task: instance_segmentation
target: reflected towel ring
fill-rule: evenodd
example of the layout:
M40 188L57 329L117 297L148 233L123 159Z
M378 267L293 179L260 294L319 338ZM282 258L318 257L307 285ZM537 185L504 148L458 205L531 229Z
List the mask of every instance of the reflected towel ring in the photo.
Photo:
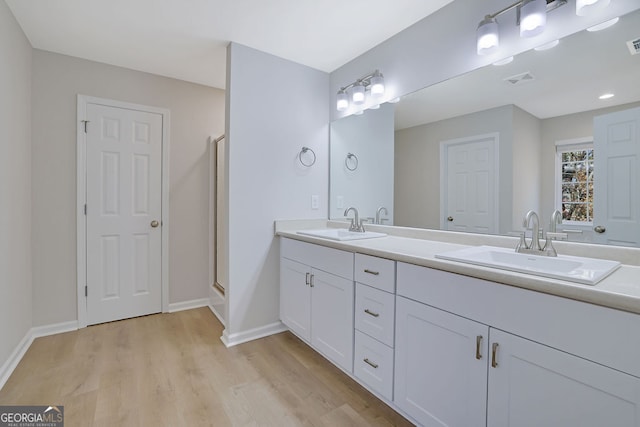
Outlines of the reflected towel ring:
M310 167L314 165L316 161L316 155L314 151L310 148L306 147L302 147L302 148L298 156L299 160L302 165L306 167ZM311 152L313 159L311 162L307 163L303 162L302 155L308 153L306 152Z
M358 158L355 154L351 153L348 153L345 159L345 165L347 169L351 171L355 171L357 169L358 165Z

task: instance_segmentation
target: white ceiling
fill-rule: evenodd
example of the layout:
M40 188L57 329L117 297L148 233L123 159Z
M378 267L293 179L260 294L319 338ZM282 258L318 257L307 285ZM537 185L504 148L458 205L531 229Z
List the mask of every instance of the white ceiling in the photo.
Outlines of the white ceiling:
M50 51L220 88L225 86L226 45L232 41L323 71L330 72L454 0L232 0L5 0L34 48Z
M640 54L631 55L625 42L640 38L640 10L624 15L615 26L598 32L581 31L560 41L559 45L548 51L528 51L518 55L512 63L502 66L488 66L424 89L404 97L396 107L396 129L402 129L501 106L513 104L542 119L640 101ZM535 79L522 84L512 85L505 82L505 78L517 75L528 71ZM608 92L614 93L616 97L601 101L598 96Z

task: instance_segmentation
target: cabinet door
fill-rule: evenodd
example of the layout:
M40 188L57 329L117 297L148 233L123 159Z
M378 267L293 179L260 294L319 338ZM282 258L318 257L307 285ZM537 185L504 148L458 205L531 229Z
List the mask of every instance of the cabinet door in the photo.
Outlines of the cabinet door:
M488 327L469 320L402 297L396 297L396 349L394 403L423 426L456 426L463 427L484 425L486 421Z
M310 317L311 299L311 293L310 282L311 270L308 266L282 257L280 263L280 319L290 330L303 339L309 342L311 339Z
M498 344L496 351L496 367L489 367L488 426L493 427L511 426L524 427L554 426L571 427L636 427L640 426L640 379L552 348L501 331L490 329L490 344Z
M311 343L314 347L328 358L348 372L352 372L353 361L354 307L354 282L322 271L314 269L312 279L312 293L311 322L312 326Z

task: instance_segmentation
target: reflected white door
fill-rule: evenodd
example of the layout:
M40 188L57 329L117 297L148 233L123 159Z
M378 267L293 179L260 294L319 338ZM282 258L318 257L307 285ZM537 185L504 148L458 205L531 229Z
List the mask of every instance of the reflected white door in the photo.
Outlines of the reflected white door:
M161 281L161 189L162 145L162 114L153 113L89 103L87 107L86 167L87 233L87 324L93 324L160 312L162 308Z
M441 202L442 210L441 229L452 231L459 231L481 233L497 233L497 211L496 176L497 134L490 134L443 142L441 147L444 169L442 173Z
M640 246L640 174L637 170L640 166L640 107L601 116L594 117L594 151L596 176L594 182L594 242L627 246Z

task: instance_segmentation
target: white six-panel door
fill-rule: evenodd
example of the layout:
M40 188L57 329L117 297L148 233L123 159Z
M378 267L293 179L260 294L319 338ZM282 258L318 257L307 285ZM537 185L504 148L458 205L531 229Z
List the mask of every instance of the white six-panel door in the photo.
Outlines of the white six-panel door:
M594 242L602 243L636 247L640 245L640 174L637 169L640 164L640 107L600 116L594 118L594 150L596 175L594 182Z
M482 233L497 233L497 194L496 190L497 176L496 160L497 156L497 134L489 134L443 142L441 146L441 153L443 169L441 176L441 211L442 215L441 228L446 230Z
M88 103L86 109L88 123L86 137L86 238L87 324L93 324L160 312L162 308L162 244L161 221L162 199L162 156L163 118L161 114L117 107Z

